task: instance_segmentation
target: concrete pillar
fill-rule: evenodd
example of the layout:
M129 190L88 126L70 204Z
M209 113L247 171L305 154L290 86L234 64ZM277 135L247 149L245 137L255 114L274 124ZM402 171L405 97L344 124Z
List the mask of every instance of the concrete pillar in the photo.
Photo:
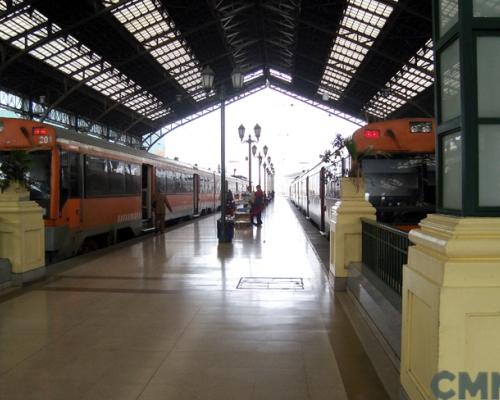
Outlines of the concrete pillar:
M45 252L43 210L33 201L29 201L29 193L17 183L13 183L7 190L0 194L0 258L9 259L12 269L12 278L15 283L23 283L38 279L45 275Z
M361 262L362 231L361 218L376 219L375 214L376 210L365 198L363 178L341 178L340 187L340 198L332 208L331 212L330 231L330 270L336 290L345 290L346 286L347 271L346 268L351 262Z
M410 232L410 239L415 245L409 249L408 266L403 269L403 307L401 383L411 400L441 398L500 399L500 347L498 337L500 330L500 196L498 149L500 145L500 9L497 1L475 0L471 1L433 0L434 45L436 65L437 175L438 179L437 210L443 215L430 215L421 224L421 229Z
M403 300L401 382L410 399L463 398L498 398L491 392L493 385L491 372L500 371L500 343L498 336L500 325L500 221L496 218L466 218L434 214L421 221L421 229L410 231L410 239L416 246L410 246L408 264L403 271ZM473 382L479 372L486 372L487 386L478 396L459 396L459 374L467 374ZM440 377L443 371L449 371L452 375ZM455 392L455 396L449 397L444 393L452 394L450 390Z

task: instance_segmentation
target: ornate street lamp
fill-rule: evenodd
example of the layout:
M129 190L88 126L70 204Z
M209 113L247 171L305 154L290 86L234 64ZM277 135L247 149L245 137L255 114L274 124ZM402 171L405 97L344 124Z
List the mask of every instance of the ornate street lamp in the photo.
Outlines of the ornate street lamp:
M219 85L219 90L221 105L221 192L220 196L221 200L221 223L219 235L219 242L224 243L232 241L226 236L226 193L225 164L225 87L222 81ZM214 88L215 72L207 65L202 71L201 75L203 88L207 93ZM232 74L231 77L233 88L238 90L242 88L243 84L243 76L239 69L235 69Z
M255 155L257 151L257 146L254 144L252 147L252 143L256 143L259 141L261 133L261 128L257 123L254 128L254 132L256 140L252 139L251 134L248 135L248 139L243 140L245 133L245 127L241 124L238 128L238 133L241 143L248 143L249 153L248 151L249 171L249 182L250 190L252 190L251 161L252 155L256 156Z

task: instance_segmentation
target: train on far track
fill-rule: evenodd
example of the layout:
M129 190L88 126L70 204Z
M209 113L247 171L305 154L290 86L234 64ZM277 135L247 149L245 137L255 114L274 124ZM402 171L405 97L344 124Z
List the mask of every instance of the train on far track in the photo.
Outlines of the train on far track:
M193 217L220 209L220 198L221 179L218 173L193 166L83 134L31 120L8 118L0 118L0 165L10 151L23 150L29 152L30 199L35 201L44 209L46 260L52 261L69 257L87 249L92 249L140 234L154 228L152 203L156 192L165 192L173 211L166 214L166 220ZM232 177L227 177L228 188L236 195L245 190L246 181Z
M352 138L358 152L367 154L360 157L359 164L365 185L365 196L376 209L377 221L390 224L404 230L410 229L429 213L435 212L436 196L435 129L435 120L428 118L407 118L369 123L354 132ZM351 161L347 157L336 164L321 162L295 178L291 183L289 193L291 201L327 235L330 229L330 214L332 206L338 201L340 192L340 177L345 176Z

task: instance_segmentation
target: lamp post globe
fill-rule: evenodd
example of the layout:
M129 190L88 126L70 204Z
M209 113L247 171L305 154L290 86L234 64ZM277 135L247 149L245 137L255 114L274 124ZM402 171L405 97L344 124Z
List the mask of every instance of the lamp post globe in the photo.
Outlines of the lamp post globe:
M257 123L254 127L254 131L257 141L260 139L261 132L261 128Z
M233 88L238 90L242 88L243 87L244 79L243 75L240 69L239 68L235 68L232 73L231 76L231 77Z
M241 142L242 141L243 141L244 136L245 132L245 127L241 124L238 128L238 134Z
M213 88L213 85L215 76L214 72L211 68L211 67L207 65L202 71L201 75L202 79L202 86L205 91L208 92Z
M267 156L268 148L268 146L266 145L264 145L263 148L264 157Z

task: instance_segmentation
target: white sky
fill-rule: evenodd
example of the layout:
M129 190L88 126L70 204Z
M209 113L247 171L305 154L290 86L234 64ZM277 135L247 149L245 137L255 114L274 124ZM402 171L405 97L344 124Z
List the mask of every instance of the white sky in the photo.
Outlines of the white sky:
M262 128L257 154L265 144L269 149L268 153L276 171L276 185L285 190L287 180L285 176L297 173L318 163L320 154L330 147L336 133L348 136L358 129L356 125L271 89L265 89L226 107L226 174L232 175L235 168L237 175L248 177L248 163L245 159L248 155L248 145L240 142L238 134L238 126L242 123L246 127L245 138L251 133L254 139L253 128L257 122ZM197 163L199 167L215 170L220 163L220 109L169 132L162 141L164 146L164 155L169 158L179 157L179 160L193 164ZM252 160L252 181L254 186L258 180L258 161L255 156Z

